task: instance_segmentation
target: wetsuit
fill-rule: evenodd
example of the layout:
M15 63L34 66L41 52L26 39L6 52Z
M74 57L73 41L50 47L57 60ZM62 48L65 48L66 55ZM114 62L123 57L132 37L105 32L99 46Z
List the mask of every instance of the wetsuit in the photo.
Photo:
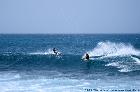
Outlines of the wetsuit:
M53 48L53 52L56 54L57 54L56 50L57 49Z
M85 58L88 60L89 60L89 55L87 53Z

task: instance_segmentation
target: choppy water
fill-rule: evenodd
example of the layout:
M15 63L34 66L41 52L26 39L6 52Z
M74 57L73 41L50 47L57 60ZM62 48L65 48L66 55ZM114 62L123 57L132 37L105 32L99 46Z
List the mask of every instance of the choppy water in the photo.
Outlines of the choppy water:
M94 89L93 92L98 92L94 90L110 90L107 92L112 92L112 90L119 89L134 89L138 91L140 86L140 35L136 34L130 35L131 34L117 35L113 34L107 35L90 35L86 34L86 35L81 34L69 35L38 35L13 35L1 34L0 37L0 86L1 92L87 92L87 88ZM90 57L90 62L84 62L81 58L86 54L84 53L89 53ZM62 54L57 56L53 54L52 49L54 47Z

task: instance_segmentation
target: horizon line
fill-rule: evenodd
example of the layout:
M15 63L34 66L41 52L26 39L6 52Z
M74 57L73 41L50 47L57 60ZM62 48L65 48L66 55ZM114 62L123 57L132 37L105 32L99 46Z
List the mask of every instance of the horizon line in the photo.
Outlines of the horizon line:
M140 34L140 33L0 33L1 34L45 34L43 35L47 34L45 35L50 34L86 34L84 35L89 34Z

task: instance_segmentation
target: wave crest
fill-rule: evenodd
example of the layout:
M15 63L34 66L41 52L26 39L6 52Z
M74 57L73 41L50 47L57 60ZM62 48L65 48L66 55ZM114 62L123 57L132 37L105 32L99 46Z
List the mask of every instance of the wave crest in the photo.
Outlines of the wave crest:
M29 53L32 55L50 55L55 54L52 49L48 49L47 51L40 51ZM61 52L57 51L58 54L61 54Z
M91 60L100 59L101 59L106 62L108 63L104 66L112 66L118 68L120 69L117 71L122 72L128 72L138 70L140 70L139 64L140 66L140 60L139 58L140 54L140 50L134 48L131 44L119 43L109 42L109 41L107 42L99 42L96 47L92 50L87 52L91 58ZM83 58L85 56L84 54ZM100 57L98 58L95 57Z
M121 56L136 55L140 55L140 51L134 48L131 44L118 43L108 42L110 41L106 42L99 42L95 48L91 51L87 52L91 57L98 56L108 56L106 57L115 56Z

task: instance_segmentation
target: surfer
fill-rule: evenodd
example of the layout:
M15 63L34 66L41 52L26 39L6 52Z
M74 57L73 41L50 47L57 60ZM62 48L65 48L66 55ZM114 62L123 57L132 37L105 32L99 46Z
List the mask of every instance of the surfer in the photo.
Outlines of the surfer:
M89 61L89 57L90 58L88 53L86 53L84 57L82 59L85 61Z
M55 48L53 48L53 49L54 54L58 55L56 54L58 53Z
M89 60L89 54L86 53L85 58L87 60Z

